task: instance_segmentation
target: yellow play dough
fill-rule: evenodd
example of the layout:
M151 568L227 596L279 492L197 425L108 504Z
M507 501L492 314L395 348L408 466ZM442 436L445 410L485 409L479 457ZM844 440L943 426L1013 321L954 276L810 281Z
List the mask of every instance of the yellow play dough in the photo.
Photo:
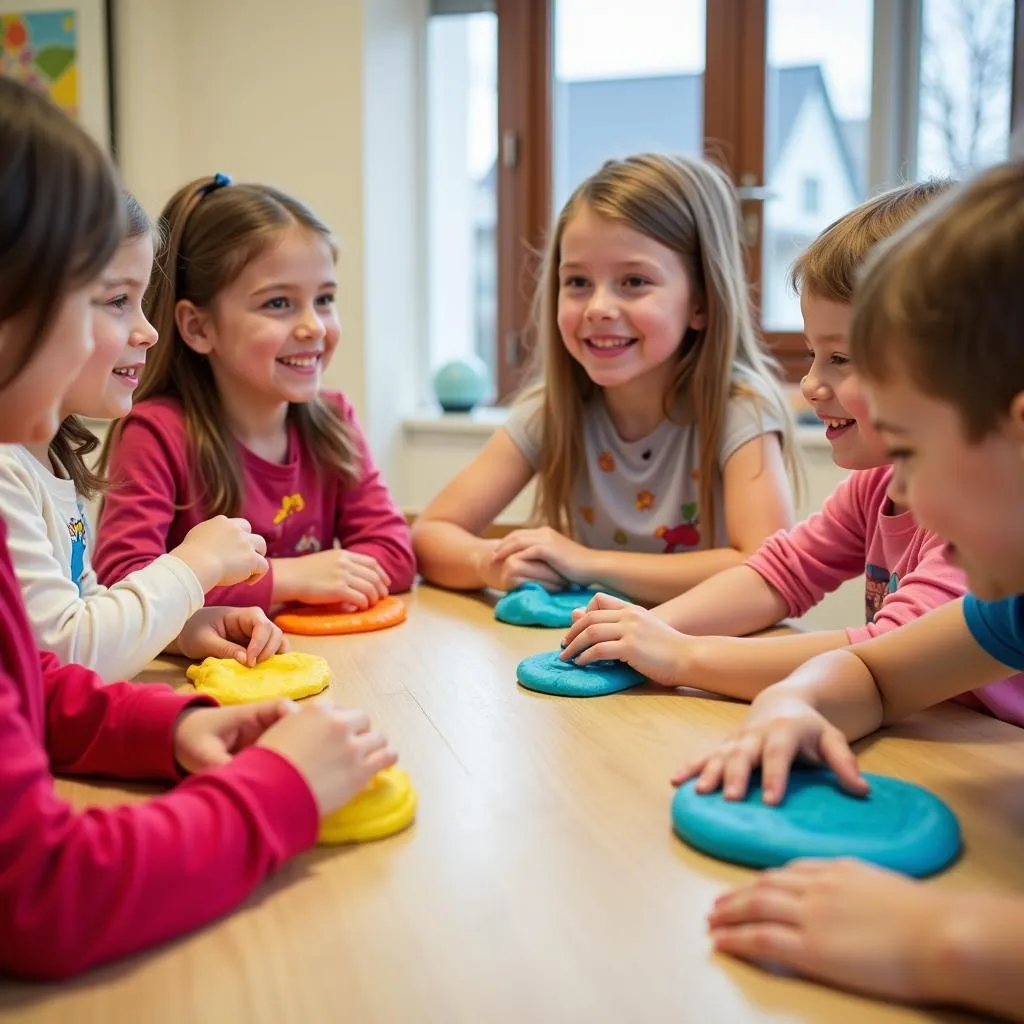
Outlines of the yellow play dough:
M222 704L239 704L277 698L299 699L318 693L326 688L331 680L331 670L326 660L319 656L298 652L288 652L274 655L253 667L247 667L232 659L208 657L201 664L189 666L186 673L198 692L212 696Z
M318 839L319 843L331 845L375 840L392 835L408 827L414 820L417 803L417 794L407 773L395 766L381 771L360 794L347 804L322 820Z

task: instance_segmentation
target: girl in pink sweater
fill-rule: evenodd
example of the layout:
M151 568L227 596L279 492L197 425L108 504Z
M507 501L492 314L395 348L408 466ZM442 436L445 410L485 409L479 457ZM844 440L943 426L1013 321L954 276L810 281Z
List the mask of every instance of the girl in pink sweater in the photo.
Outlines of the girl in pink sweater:
M341 604L344 610L366 609L390 592L410 589L416 571L409 530L376 469L350 403L341 393L323 390L323 376L339 343L341 328L335 301L335 244L327 227L300 201L267 185L233 183L220 174L191 182L171 197L160 218L167 238L145 301L145 312L161 338L145 363L132 412L116 424L108 441L110 488L101 514L94 565L100 582L109 586L173 548L197 523L219 514L244 517L267 542L270 570L258 584L217 588L207 594L207 605L256 605L267 611L284 603Z
M796 262L792 279L799 290L811 365L801 384L803 393L824 425L836 464L851 471L819 511L793 529L776 533L743 565L718 574L692 590L650 611L606 595L598 595L565 636L563 657L583 665L601 659L622 659L662 686L692 686L748 700L816 655L891 630L966 592L963 574L945 560L942 540L917 526L910 512L888 497L892 469L882 440L871 425L857 379L850 369L847 348L854 277L869 249L907 222L919 209L948 186L943 181L906 185L874 198L831 225ZM852 628L771 638L745 638L787 617L800 617L844 581L865 573L865 622ZM1024 725L1024 681L1017 676L958 698L1015 724Z

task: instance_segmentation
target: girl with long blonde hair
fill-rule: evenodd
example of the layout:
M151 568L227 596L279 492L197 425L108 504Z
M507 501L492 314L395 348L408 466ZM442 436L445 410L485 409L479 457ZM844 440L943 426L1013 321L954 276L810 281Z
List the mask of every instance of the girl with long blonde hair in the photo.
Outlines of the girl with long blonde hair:
M504 591L532 581L554 590L573 584L610 588L645 603L661 602L742 561L775 531L793 525L793 501L786 470L795 466L791 422L775 366L755 331L742 259L737 196L725 173L701 159L643 154L606 164L577 188L559 215L547 246L534 305L540 376L473 463L451 480L415 523L414 540L421 571L432 582L461 590L490 586ZM534 477L536 481L535 524L494 542L480 534Z

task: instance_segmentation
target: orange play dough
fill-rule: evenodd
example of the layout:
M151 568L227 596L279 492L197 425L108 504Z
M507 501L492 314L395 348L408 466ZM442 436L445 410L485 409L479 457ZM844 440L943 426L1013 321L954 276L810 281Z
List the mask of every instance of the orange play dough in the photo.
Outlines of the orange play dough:
M407 618L406 606L397 598L389 596L367 610L343 613L337 605L317 606L297 606L280 612L273 620L286 633L306 635L335 635L375 631L397 625Z

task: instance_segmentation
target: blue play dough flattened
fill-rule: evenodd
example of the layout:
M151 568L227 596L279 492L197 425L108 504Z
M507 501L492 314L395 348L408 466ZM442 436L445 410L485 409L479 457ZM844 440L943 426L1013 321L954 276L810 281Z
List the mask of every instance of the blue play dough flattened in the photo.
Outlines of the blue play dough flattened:
M645 677L624 663L615 661L603 661L583 667L560 660L560 651L542 653L525 658L517 667L517 679L522 686L528 689L553 695L585 697L605 695L622 691L645 682Z
M721 790L704 796L695 792L695 778L680 786L672 800L671 815L675 833L693 847L722 860L759 868L778 866L798 857L855 857L917 878L933 874L951 864L961 849L960 823L945 802L919 786L890 777L864 774L872 789L866 799L844 793L831 771L796 767L793 771L782 806L763 805L759 773L752 776L750 789L744 801L725 801Z
M546 590L538 583L529 582L503 595L497 602L494 609L495 618L509 624L523 626L539 626L555 628L567 628L572 625L572 612L578 608L584 608L600 590L575 587L553 593Z

